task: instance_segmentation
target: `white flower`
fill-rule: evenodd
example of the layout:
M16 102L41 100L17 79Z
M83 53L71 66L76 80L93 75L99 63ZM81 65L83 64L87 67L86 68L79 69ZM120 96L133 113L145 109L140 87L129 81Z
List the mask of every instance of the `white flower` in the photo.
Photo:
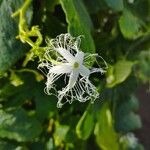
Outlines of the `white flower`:
M89 69L90 65L94 63L95 58L98 57L102 59L107 69L107 65L103 58L99 56L96 54L86 54L79 49L80 43L80 37L75 38L71 36L71 35L67 33L68 34L62 34L58 36L54 39L48 41L49 47L50 48L46 50L45 55L45 59L39 64L38 68L44 72L47 77L47 79L45 91L47 94L52 94L50 91L52 88L55 89L58 100L57 107L61 108L63 104L67 102L71 103L75 100L77 100L81 102L86 102L84 101L90 100L94 101L97 97L98 98L99 94L95 86L90 82L89 78L90 74L95 72L99 72L102 74L106 71L101 68L101 67L97 68L93 68ZM60 78L62 76L63 76L66 84L68 78L68 82L65 87L60 90L56 90L54 82ZM52 60L52 56L56 58ZM48 73L45 73L47 69Z

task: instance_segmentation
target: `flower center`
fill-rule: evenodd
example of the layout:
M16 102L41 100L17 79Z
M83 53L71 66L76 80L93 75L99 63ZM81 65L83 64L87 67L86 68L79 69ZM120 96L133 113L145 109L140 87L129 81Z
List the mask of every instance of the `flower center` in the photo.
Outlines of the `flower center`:
M75 69L79 68L79 63L77 62L76 61L73 65L74 70Z

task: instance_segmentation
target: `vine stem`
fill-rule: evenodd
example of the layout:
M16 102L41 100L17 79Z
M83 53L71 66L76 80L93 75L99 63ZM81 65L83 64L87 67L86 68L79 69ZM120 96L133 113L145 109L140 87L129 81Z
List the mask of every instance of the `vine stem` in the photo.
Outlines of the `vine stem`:
M43 40L43 38L39 28L37 27L39 26L32 26L30 30L27 23L26 13L32 1L33 0L25 0L25 1L21 8L20 8L15 12L12 14L12 17L16 17L19 16L19 22L18 26L19 30L19 35L15 38L19 38L23 43L28 43L31 47L30 51L27 54L25 59L23 63L23 66L27 66L25 65L36 56L37 57L39 57L39 60L43 57L46 47L41 47L40 45L42 44ZM34 41L30 38L32 37L35 37L36 39L36 41Z

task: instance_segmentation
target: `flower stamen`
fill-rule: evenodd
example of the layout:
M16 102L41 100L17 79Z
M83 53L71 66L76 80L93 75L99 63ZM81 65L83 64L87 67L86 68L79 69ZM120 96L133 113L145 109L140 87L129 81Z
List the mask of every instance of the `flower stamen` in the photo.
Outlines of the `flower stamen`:
M75 69L78 69L80 65L78 62L75 62L73 65L74 70Z

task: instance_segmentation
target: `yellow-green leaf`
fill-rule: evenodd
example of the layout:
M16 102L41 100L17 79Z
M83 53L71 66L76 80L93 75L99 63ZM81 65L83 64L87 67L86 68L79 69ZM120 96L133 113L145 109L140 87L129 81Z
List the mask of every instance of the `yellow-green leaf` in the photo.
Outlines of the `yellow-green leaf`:
M91 134L93 130L95 124L94 119L94 114L93 110L94 111L92 108L94 107L91 106L87 108L87 109L82 116L79 121L76 127L76 132L79 138L84 139L82 140L86 140Z
M118 136L114 129L113 121L110 109L108 103L104 103L102 107L98 113L97 111L97 116L98 122L96 124L95 130L94 132L96 137L96 141L99 147L103 150L119 150Z
M112 87L116 86L116 85L121 83L125 81L130 74L132 69L132 66L136 63L134 62L133 62L125 60L121 60L117 62L114 66L110 66L108 69L107 78L107 87L111 88Z

